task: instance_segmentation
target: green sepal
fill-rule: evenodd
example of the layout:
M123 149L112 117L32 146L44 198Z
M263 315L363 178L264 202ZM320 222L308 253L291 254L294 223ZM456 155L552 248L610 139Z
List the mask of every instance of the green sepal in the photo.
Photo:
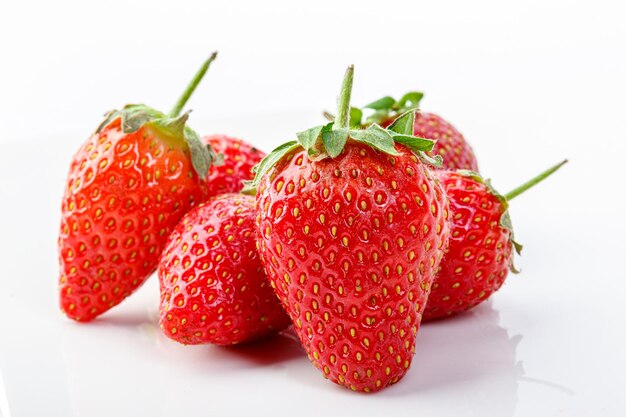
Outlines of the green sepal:
M375 110L374 115L365 121L370 124L362 130L363 113L361 109L350 107L350 100L353 80L354 66L348 66L343 79L337 106L339 114L335 115L324 111L324 115L330 122L325 125L316 127L297 133L297 140L288 142L278 147L269 154L253 169L255 177L252 181L246 182L242 193L255 193L262 177L287 153L300 147L307 151L310 161L317 161L329 157L334 158L340 155L349 139L363 143L373 148L391 155L399 155L395 147L396 142L403 144L423 160L435 165L441 165L441 157L430 158L423 152L432 150L435 142L430 140L413 136L414 112L399 111L403 109L412 110L418 105L423 93L411 93L405 94L398 103L391 97L385 97L369 104L364 107ZM387 121L391 111L396 115L403 113L398 121L392 125L392 129L386 129L380 126L377 121ZM373 118L377 120L372 122Z
M521 252L524 246L517 242L513 239L513 227L508 208L502 215L500 221L500 226L510 231L512 235L512 239L511 240L513 244L515 251L518 255L521 255Z
M395 142L404 144L416 153L420 152L428 152L432 150L436 141L429 139L418 137L413 135L413 129L415 117L415 110L409 110L401 115L387 128L391 133ZM440 162L434 157L429 157L427 161L430 164L436 164Z
M198 134L192 129L186 125L189 115L189 111L179 116L171 117L161 112L147 106L140 104L127 105L121 110L114 110L109 112L105 115L105 119L95 132L99 132L117 118L121 118L121 129L126 135L135 132L144 126L154 129L164 135L166 139L175 142L182 140L186 143L190 151L192 166L200 178L206 178L211 164L215 163L219 164L220 160L216 155L210 146L203 144Z
M396 103L395 99L389 96L385 96L368 104L362 107L375 110L391 110Z
M272 151L261 160L260 163L253 167L252 172L256 175L252 181L244 181L244 187L241 192L247 194L255 194L261 179L275 164L279 162L282 157L291 151L301 146L297 141L289 141L279 146Z
M510 233L510 241L517 255L521 255L521 253L523 246L515 240L513 227L509 211L509 204L506 198L493 187L490 179L486 179L476 172L469 170L457 170L456 172L477 182L486 186L489 192L493 195L500 201L502 212L499 223L499 226L509 231ZM512 273L518 273L521 271L515 267L513 257L512 255L509 267Z
M407 111L394 120L394 122L390 125L389 125L388 129L399 134L412 136L414 131L415 111Z
M121 110L112 110L105 114L105 120L96 128L96 133L98 133L116 119L121 117L121 130L126 134L135 132L144 124L155 119L166 118L165 114L142 104L128 104Z
M187 126L185 126L184 133L184 137L189 147L193 166L200 178L206 179L211 165L222 165L224 160L223 154L216 155L211 146L203 143L199 135L194 130Z
M367 117L365 121L366 124L378 123L379 124L383 122L394 118L399 115L408 111L418 109L420 102L424 95L422 92L409 92L404 95L397 101L392 97L386 96L362 107L374 110L374 113Z
M443 166L443 159L440 155L436 155L432 156L422 151L418 151L417 153L416 151L416 156L424 163L432 166L436 168L442 168Z
M424 96L424 93L420 92L409 92L402 97L394 106L394 110L399 111L410 109L415 109L419 107L420 102Z
M345 146L346 143L349 136L349 129L340 128L334 129L334 123L329 123L322 128L321 135L321 139L327 154L332 158L337 157L341 152Z
M305 149L308 151L313 148L318 140L325 125L319 125L296 134L298 143Z
M351 137L355 140L369 145L374 148L391 155L398 155L398 153L394 146L394 138L390 131L381 127L376 124L372 124L368 128L361 130L352 130L349 132Z
M350 110L350 128L353 129L357 129L361 128L362 124L363 113L362 110L356 107L351 107Z
M430 152L433 148L435 144L435 141L428 139L420 137L410 135L392 134L394 141L405 145L410 148L414 151L417 152L417 151ZM429 158L436 161L438 155L437 155Z

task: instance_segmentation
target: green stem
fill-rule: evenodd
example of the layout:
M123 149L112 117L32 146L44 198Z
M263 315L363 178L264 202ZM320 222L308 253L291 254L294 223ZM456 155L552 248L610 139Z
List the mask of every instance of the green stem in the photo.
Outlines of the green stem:
M210 65L217 56L217 52L213 52L209 58L204 62L184 91L177 101L176 103L169 113L169 116L173 118L178 116L185 105L206 73Z
M555 172L569 161L566 159L543 172L542 173L504 195L504 198L509 201L531 188L545 179Z
M341 90L338 101L338 110L333 128L338 129L343 128L345 129L349 128L350 118L350 102L353 80L354 70L354 66L350 65L347 69L343 80Z

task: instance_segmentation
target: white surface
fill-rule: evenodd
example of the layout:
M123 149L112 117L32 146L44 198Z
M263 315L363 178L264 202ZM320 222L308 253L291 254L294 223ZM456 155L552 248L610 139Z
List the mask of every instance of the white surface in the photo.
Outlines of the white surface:
M247 415L272 411L273 415L347 415L442 416L617 416L625 413L626 357L624 238L626 234L623 161L626 154L624 8L618 1L434 2L344 2L340 7L329 2L204 2L177 4L161 1L113 1L102 4L64 0L55 2L12 2L1 7L0 121L0 416ZM458 126L475 147L482 170L504 192L565 156L572 162L547 182L511 203L518 239L525 244L521 276L512 276L490 303L456 319L422 326L412 369L400 383L376 395L358 395L330 384L310 364L289 333L255 346L231 349L180 346L162 336L157 326L157 285L154 279L123 304L90 325L80 325L63 318L56 305L56 235L64 177L71 155L98 123L104 110L139 100L166 110L206 54L215 48L222 53L191 102L193 124L201 133L228 132L242 136L267 150L320 120L319 109L332 109L345 65L356 63L354 104L416 88L425 90L424 109L437 111Z

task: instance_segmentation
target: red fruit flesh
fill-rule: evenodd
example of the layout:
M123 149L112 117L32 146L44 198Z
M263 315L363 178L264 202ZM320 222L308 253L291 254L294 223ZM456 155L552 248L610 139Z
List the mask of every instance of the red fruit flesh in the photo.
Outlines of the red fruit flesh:
M450 200L451 229L449 242L430 294L424 315L424 320L443 318L469 309L482 302L501 287L509 271L513 250L510 231L499 224L504 211L502 203L485 185L470 177L451 171L439 171L435 174L440 180Z
M59 287L61 308L70 318L81 321L88 321L119 303L141 285L156 268L159 256L169 234L178 221L195 203L205 198L200 182L192 166L188 149L184 143L177 148L166 139L159 138L150 128L142 127L134 133L123 134L118 117L101 131L95 134L81 147L72 160L62 203L62 218L58 243L61 272Z
M254 197L235 194L226 194L211 199L195 208L186 215L174 230L163 253L159 268L161 292L160 324L167 336L183 344L213 343L220 345L229 345L252 340L285 328L290 322L269 284L256 250L254 204Z
M432 139L437 141L433 149L430 153L433 155L441 155L443 159L443 169L465 169L478 172L478 166L476 157L471 147L460 132L451 124L438 115L432 113L416 112L414 127L414 135L425 138Z
M214 196L226 193L235 193L241 191L244 181L253 179L252 168L259 163L266 154L262 151L257 149L243 140L224 135L211 135L203 138L203 142L211 145L214 151L224 155L224 163L221 165L211 165L207 179L207 192L208 196Z
M413 356L415 339L434 275L448 234L447 203L440 185L432 179L432 173L407 149L398 145L399 156L391 156L350 140L338 158L311 162L304 150L288 153L262 178L257 197L258 238L261 257L273 286L295 325L295 330L314 365L330 380L353 390L374 392L398 381L406 373Z

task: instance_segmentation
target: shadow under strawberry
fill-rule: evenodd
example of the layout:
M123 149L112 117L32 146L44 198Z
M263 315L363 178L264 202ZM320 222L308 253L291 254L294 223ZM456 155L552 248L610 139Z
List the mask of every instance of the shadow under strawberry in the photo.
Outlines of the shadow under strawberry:
M272 365L296 359L301 359L306 360L307 356L299 341L291 328L289 328L277 334L268 336L262 339L253 342L240 344L228 347L221 347L223 355L232 355L249 362L255 366L265 366Z

